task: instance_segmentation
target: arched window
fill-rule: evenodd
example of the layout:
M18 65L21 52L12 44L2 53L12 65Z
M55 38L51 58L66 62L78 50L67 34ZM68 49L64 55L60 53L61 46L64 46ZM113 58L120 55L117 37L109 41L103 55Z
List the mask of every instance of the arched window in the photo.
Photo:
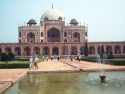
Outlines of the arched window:
M123 46L123 52L125 55L125 46Z
M58 47L54 47L52 50L52 54L54 55L58 55L59 54L59 50Z
M66 44L67 40L67 39L65 39L64 41Z
M21 37L21 32L19 32L19 37Z
M118 45L116 45L115 48L115 54L120 54L121 52L121 47Z
M106 53L112 53L112 46L106 46Z
M80 55L84 55L84 48L83 45L80 49Z
M60 35L60 31L58 29L54 28L53 28L49 30L48 30L47 34L48 42L60 42L60 38L61 40Z
M21 54L21 48L20 47L16 47L15 50L15 52L16 56L20 56Z
M104 52L104 46L103 45L99 45L97 50L98 54L102 55Z
M48 47L44 47L43 50L43 55L49 55L49 48Z
M30 31L27 35L27 42L31 43L35 43L35 34L31 32Z
M6 53L8 53L12 52L10 47L6 47L5 50Z
M0 53L2 53L2 49L0 47Z
M31 51L30 47L25 47L24 50L24 55L27 56L31 56Z
M77 55L77 47L73 46L71 48L71 55Z
M89 46L89 54L95 54L95 47L91 46L90 48Z
M73 35L74 42L80 42L80 33L76 32L74 32Z
M99 45L97 49L98 54L102 53L101 52L101 47Z
M64 37L68 36L67 35L67 32L64 32Z
M41 37L43 37L43 32L41 32Z
M76 31L73 35L74 38L76 38L80 37L80 34L77 32Z
M63 46L62 51L63 56L64 55L68 55L68 46Z
M43 40L41 40L41 43L43 43Z
M40 48L38 47L36 47L33 49L34 53L34 54L39 55L40 55Z

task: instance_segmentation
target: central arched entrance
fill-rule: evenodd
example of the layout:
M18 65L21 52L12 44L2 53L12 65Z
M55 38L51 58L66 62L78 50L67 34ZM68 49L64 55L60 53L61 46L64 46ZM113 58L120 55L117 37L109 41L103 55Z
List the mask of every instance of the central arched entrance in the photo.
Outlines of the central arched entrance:
M59 51L58 47L54 47L52 50L52 55L59 55Z
M59 30L55 28L51 28L47 33L47 36L48 42L60 42L60 31Z

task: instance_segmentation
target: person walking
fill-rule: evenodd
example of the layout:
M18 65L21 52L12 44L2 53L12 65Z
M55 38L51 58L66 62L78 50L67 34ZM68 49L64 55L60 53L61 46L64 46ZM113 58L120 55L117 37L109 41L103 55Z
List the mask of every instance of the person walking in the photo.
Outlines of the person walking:
M34 64L35 69L38 69L38 63L37 65L38 61L38 57L36 56L35 55Z
M31 57L30 55L29 62L29 69L32 69L33 59L32 55Z

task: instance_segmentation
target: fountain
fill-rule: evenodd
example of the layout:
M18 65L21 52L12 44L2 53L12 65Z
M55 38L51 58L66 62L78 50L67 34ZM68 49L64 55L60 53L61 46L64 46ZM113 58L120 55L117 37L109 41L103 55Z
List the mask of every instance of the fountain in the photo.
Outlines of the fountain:
M107 58L106 52L105 54L104 51L103 45L100 45L100 50L98 54L97 55L97 63L104 64L106 63L105 59ZM106 79L105 70L103 69L101 69L101 74L99 76L101 84L102 83L106 83Z
M86 72L68 73L45 73L29 74L20 80L7 90L6 92L2 93L3 94L124 94L125 88L125 72L118 72L114 71L116 72L106 72L106 75L109 77L106 79L106 83L102 84L103 83L100 83L98 75L100 74L97 72Z

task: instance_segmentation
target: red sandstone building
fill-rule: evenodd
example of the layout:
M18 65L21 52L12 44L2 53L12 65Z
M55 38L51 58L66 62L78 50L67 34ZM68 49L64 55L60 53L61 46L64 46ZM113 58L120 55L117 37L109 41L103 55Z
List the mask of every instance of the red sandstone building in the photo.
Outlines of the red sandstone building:
M95 56L100 50L102 46L104 50L104 52L108 53L112 53L115 56L125 56L125 41L119 42L88 42L87 38L88 26L86 25L80 25L77 21L76 19L71 19L71 20L68 25L65 24L65 20L64 16L61 12L57 10L52 8L43 13L40 20L40 24L37 24L35 20L34 19L30 19L27 23L26 25L20 26L19 25L18 31L19 39L18 43L0 43L0 53L3 52L11 52L15 54L17 56L31 56L32 54L36 54L46 56L53 56L57 55L62 56L84 56L85 54L85 49L87 46L88 50L88 55Z

